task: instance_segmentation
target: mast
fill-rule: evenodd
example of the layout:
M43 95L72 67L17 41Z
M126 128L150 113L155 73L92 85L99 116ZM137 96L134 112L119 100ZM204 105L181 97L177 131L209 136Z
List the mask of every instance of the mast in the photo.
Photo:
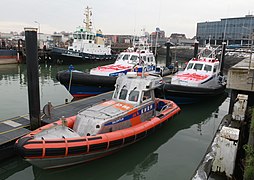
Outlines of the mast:
M85 17L84 22L86 28L86 32L87 31L91 32L92 30L92 24L91 17L92 15L91 8L90 8L87 6L85 10L85 14L84 12Z

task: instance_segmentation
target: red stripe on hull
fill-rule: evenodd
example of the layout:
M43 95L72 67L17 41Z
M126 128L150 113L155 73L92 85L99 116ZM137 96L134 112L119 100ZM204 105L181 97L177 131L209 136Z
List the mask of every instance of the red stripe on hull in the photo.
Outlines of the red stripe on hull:
M95 96L98 94L73 94L72 96L75 98L83 98Z

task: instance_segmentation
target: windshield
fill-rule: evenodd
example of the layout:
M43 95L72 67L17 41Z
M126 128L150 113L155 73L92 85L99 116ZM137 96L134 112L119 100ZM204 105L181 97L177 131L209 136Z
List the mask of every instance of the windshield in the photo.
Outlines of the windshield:
M132 101L137 102L139 97L139 91L131 91L130 95L129 96L129 101Z
M189 63L187 67L187 71L189 69L192 69L193 65L193 63Z
M123 55L124 54L119 54L117 58L117 60L118 60L122 59Z
M197 64L195 64L193 69L198 70L202 70L203 64L195 63Z
M124 89L123 87L120 93L119 98L119 99L124 100L126 99L127 93L128 91L125 86Z
M129 54L125 54L122 59L124 60L128 60L130 55Z
M211 71L212 70L212 66L210 65L205 65L204 70L207 71Z

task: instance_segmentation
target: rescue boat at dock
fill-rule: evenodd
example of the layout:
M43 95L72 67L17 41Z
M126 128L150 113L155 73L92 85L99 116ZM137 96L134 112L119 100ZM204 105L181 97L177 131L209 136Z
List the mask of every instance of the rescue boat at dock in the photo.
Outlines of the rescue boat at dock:
M155 98L154 89L161 85L162 78L157 76L147 76L143 73L140 77L136 72L130 72L126 75L118 77L115 86L115 90L112 99L95 105L80 111L76 116L61 119L55 122L42 127L19 139L15 144L15 148L18 153L30 163L40 168L47 169L68 166L89 161L106 156L124 147L134 143L144 138L152 133L179 112L180 108L172 101L163 99Z

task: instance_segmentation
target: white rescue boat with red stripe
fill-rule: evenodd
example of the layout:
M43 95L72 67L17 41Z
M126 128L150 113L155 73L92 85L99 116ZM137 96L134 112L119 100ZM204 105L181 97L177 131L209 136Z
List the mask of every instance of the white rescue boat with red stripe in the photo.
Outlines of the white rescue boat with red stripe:
M172 99L179 104L188 104L192 103L212 97L223 93L226 87L226 79L222 74L221 67L221 63L218 59L216 53L219 48L213 49L209 47L202 50L197 58L193 58L189 61L184 70L177 73L172 77L171 83L167 83L163 85L162 89L158 90L158 92L161 91L161 96ZM203 54L207 54L207 52L211 53L206 56Z

